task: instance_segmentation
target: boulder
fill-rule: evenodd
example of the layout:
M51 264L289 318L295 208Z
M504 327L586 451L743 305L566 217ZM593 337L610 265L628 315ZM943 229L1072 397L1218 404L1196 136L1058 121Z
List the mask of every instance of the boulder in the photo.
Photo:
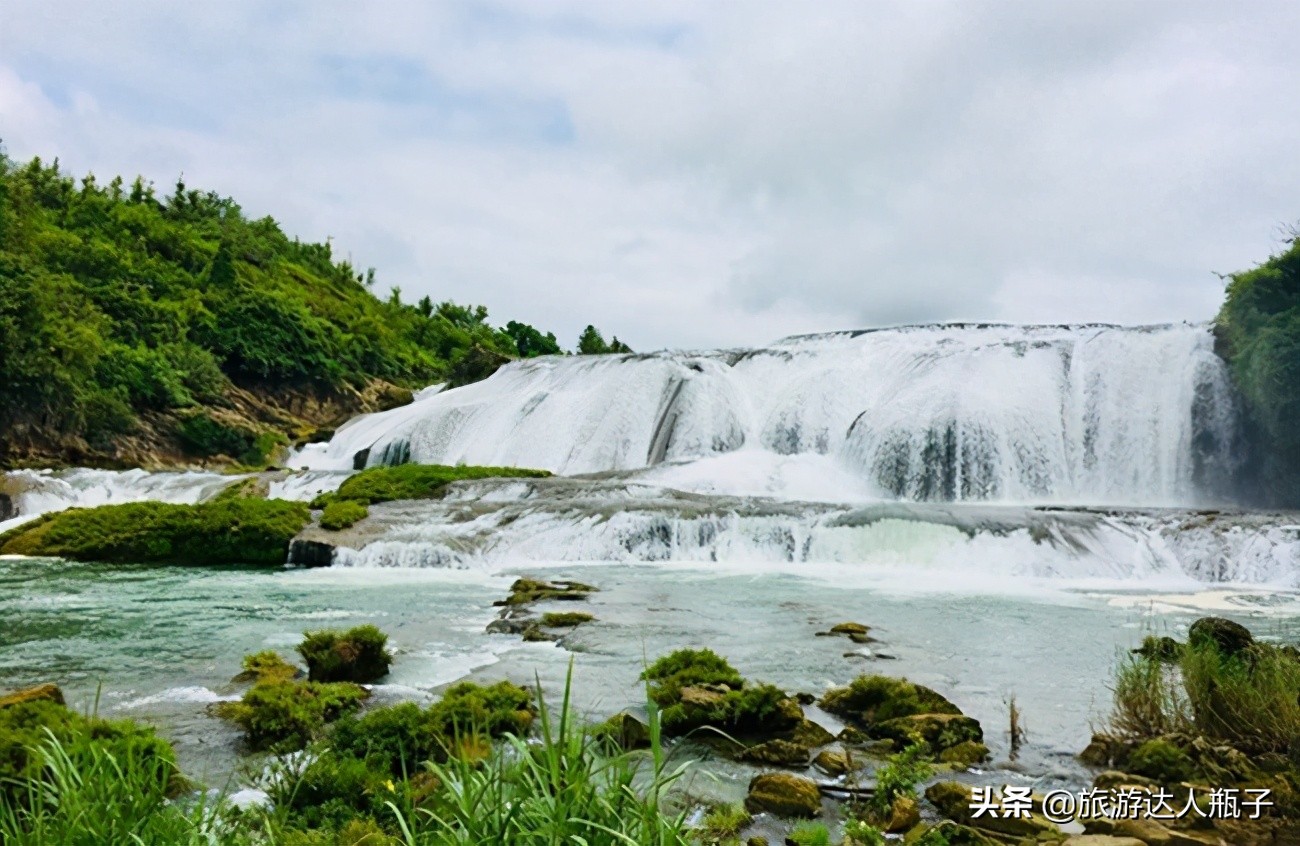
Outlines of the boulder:
M921 842L923 837L931 831L936 831L943 835L944 841L951 846L1006 846L1003 842L973 828L946 821L927 828L917 828L905 838L904 843L909 844Z
M802 717L790 732L789 739L811 749L829 744L835 740L835 736L819 724Z
M960 710L943 696L929 688L900 679L877 675L863 675L846 687L831 689L824 694L819 703L823 709L861 726L868 726L874 723L917 714L961 714Z
M754 763L800 768L808 766L810 755L809 748L793 741L781 739L774 739L746 748L737 757L741 760Z
M0 493L0 523L18 516L11 497L5 493Z
M1105 733L1094 733L1088 746L1079 754L1079 758L1083 763L1098 767L1112 767L1127 759L1128 754L1134 748L1135 743L1116 736Z
M769 813L779 817L791 817L814 818L820 814L822 805L820 793L815 782L808 778L788 773L761 773L751 780L745 802L745 808L752 814Z
M1090 835L1097 834L1106 835L1116 838L1130 838L1149 846L1222 846L1222 840L1213 833L1170 829L1151 819L1122 819L1099 818L1085 821L1085 832Z
M604 725L608 735L621 748L625 750L648 748L650 744L649 728L633 715L623 712L610 718Z
M1085 834L1072 836L1064 842L1065 846L1147 846L1144 842L1136 838L1130 837L1119 837L1108 835Z
M988 759L990 751L982 742L972 741L965 741L942 750L938 756L938 760L943 763L955 764L965 767L970 767Z
M829 631L830 634L859 635L865 635L870 631L870 627L856 622L847 622L833 625Z
M831 776L842 775L850 770L850 760L847 753L842 750L827 749L819 753L813 761L814 766Z
M332 566L335 552L335 547L331 544L319 541L303 539L294 539L289 543L288 563L297 566L311 568Z
M1254 639L1250 631L1239 623L1221 617L1205 617L1194 622L1189 629L1188 642L1191 647L1200 647L1212 644L1225 656L1237 655L1253 645Z
M58 685L51 683L46 683L13 692L4 696L0 697L0 708L36 701L50 701L62 706L66 704L64 696Z

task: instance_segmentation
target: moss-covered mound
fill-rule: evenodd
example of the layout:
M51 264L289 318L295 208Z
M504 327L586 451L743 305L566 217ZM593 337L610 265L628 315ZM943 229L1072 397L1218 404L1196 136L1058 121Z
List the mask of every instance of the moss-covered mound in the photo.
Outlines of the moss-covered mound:
M234 498L193 505L146 502L102 506L88 509L70 509L45 516L0 535L0 554L61 557L77 560L119 563L161 563L195 565L218 564L284 564L290 540L308 523L309 511L304 503L250 498Z
M369 468L348 478L335 493L322 495L313 502L313 507L323 507L334 500L352 500L367 504L398 500L425 499L439 496L445 486L455 481L506 477L539 478L551 475L549 471L509 467L456 466L412 464L403 464L397 466Z
M921 743L942 759L946 750L958 747L969 749L984 749L982 729L977 721L962 714L959 708L931 689L905 680L876 675L863 675L847 686L826 691L819 703L821 707L863 730L871 737L891 740L899 749Z
M744 739L770 739L794 730L803 719L803 713L797 702L774 685L749 683L723 658L710 650L684 649L662 657L642 672L642 678L648 681L650 697L662 708L662 723L665 734L682 734L704 727L712 727Z
M321 527L327 530L335 531L348 528L368 516L368 509L367 504L353 500L332 500L325 505L320 521Z
M217 714L238 724L244 729L247 741L253 749L266 749L283 752L301 749L320 734L326 724L355 709L371 694L359 685L345 682L328 683L285 681L267 681L254 684L239 702L220 703Z
M347 682L366 683L376 681L387 674L393 657L386 647L387 635L373 625L361 625L345 631L327 630L306 633L297 650L308 666L310 680L314 682Z

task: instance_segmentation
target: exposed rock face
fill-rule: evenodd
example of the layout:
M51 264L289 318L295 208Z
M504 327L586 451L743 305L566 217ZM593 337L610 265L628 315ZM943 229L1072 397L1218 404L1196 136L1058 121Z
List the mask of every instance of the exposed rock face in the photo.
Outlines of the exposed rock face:
M66 705L64 696L60 688L52 683L47 683L16 691L0 698L0 708L36 701L50 701L60 705Z
M18 516L11 497L5 493L0 493L0 521L8 520Z
M779 817L795 817L812 818L818 816L821 810L821 797L816 783L807 778L787 773L764 773L756 776L751 780L745 802L745 807L751 814L770 813Z
M1228 619L1216 617L1207 617L1196 620L1190 627L1188 637L1189 644L1195 647L1213 643L1223 655L1235 655L1249 648L1254 642L1254 638L1247 628Z
M299 539L294 539L289 545L288 563L299 566L312 568L317 567L329 567L333 562L335 548L330 544L318 541Z

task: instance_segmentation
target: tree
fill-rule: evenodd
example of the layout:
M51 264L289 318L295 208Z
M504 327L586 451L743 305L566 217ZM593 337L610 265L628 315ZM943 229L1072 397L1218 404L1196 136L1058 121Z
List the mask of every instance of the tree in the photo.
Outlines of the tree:
M533 326L515 321L510 321L503 331L514 340L519 356L523 358L554 354L560 354L562 351L554 334L549 332L544 335Z
M610 352L609 346L599 331L592 325L588 325L579 336L577 347L580 354L590 355L597 354L604 354Z

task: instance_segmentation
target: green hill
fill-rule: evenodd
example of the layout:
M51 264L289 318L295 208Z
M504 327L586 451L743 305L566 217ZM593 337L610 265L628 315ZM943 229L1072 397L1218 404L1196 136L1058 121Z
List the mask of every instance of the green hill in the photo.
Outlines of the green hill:
M279 443L301 438L353 415L409 401L411 388L446 380L458 385L485 377L510 358L561 352L554 336L513 320L504 329L490 326L486 308L434 302L403 303L396 288L385 300L372 294L376 273L335 259L329 243L304 243L287 235L271 217L251 220L233 200L178 184L170 196L160 198L146 181L99 183L92 174L79 180L38 159L21 165L0 154L0 465L60 463L152 465L185 463L219 456L261 464Z

